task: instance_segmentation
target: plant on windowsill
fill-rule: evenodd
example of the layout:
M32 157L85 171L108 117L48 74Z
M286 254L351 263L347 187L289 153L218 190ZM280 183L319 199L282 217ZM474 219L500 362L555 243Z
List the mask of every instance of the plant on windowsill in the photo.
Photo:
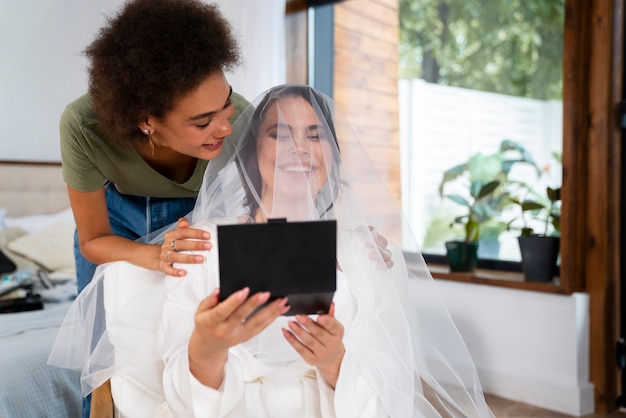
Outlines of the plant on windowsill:
M512 200L520 206L524 225L518 238L521 256L521 262L525 280L547 282L552 281L555 274L560 244L560 213L561 187L556 188L546 187L547 204L532 200ZM534 214L536 220L540 220L543 225L542 232L536 233L532 227L528 227L527 214Z
M522 224L518 240L521 256L521 262L525 280L547 282L552 281L556 271L560 242L561 187L547 187L544 195L536 193L528 186L524 198L511 198L512 202L520 207ZM560 153L553 153L554 158L558 163L562 162ZM530 221L534 221L534 227L531 226Z
M517 163L523 163L530 164L534 169L539 170L532 158L526 150L518 144L509 140L502 140L498 152L488 155L477 153L471 156L467 162L455 166L444 172L439 189L439 197L445 197L464 207L465 213L455 218L449 226L460 224L463 229L463 239L445 242L449 265L452 271L463 271L470 272L474 270L478 256L479 247L496 244L495 257L497 257L498 235L509 227L507 223L499 219L503 209L512 203L508 192L503 186L508 180L509 173L513 165ZM455 192L444 193L450 189Z
M477 180L471 183L469 193L471 198L467 199L459 194L449 194L444 196L463 206L467 209L467 214L456 217L452 223L462 224L464 231L464 239L461 241L448 241L445 243L449 264L451 271L462 272L470 272L474 271L476 264L479 245L480 225L490 219L497 214L493 209L489 202L489 198L500 184L498 180L491 181L485 184L481 180Z

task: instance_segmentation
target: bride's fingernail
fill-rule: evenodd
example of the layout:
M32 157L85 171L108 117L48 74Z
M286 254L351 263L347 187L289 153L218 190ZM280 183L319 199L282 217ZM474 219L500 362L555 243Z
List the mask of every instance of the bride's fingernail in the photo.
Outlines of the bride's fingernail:
M270 292L263 292L258 294L257 298L259 302L264 302L268 300L270 296Z
M247 296L249 292L249 288L247 287L245 287L237 292L237 299L241 301L246 299Z

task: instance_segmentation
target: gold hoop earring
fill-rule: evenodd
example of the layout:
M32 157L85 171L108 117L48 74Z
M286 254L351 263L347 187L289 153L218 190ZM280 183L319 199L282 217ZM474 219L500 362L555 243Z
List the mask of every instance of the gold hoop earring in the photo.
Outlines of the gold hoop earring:
M148 136L148 140L151 151L152 157L156 156L155 155L155 146L152 139L152 135L148 129L146 128L147 129L143 129L143 133L147 135Z
M155 155L155 147L152 138L152 137L149 133L148 138L149 144L151 149L152 157L156 156Z

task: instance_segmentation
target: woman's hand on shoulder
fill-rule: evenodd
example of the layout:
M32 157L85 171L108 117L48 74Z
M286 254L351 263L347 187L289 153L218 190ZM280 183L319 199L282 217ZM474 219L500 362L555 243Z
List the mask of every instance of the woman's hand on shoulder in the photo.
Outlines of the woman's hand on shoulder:
M371 259L379 262L377 267L383 269L393 267L392 253L388 246L388 240L372 226L368 226L367 229L363 227L358 228L366 237L371 236L372 239L366 241L366 246L369 247L370 251L369 255Z
M200 255L196 254L183 253L182 251L206 251L212 249L211 234L207 231L201 229L191 228L187 218L180 218L177 223L177 228L165 234L159 257L159 269L165 273L172 276L181 277L186 275L187 270L174 268L173 263L190 264L198 264L204 262L204 257Z
M340 367L345 353L345 348L343 344L344 327L334 316L335 306L333 302L328 314L318 316L316 321L305 315L296 315L296 321L289 321L289 330L283 328L283 334L287 340L307 363L318 368L325 381L334 388L338 379Z
M200 302L194 317L195 326L188 345L190 368L191 373L203 384L217 389L223 378L223 370L229 348L248 340L262 331L278 317L288 311L287 298L277 299L255 312L261 306L269 300L270 296L269 292L260 292L249 297L249 288L244 288L234 293L220 303L218 288L210 295Z

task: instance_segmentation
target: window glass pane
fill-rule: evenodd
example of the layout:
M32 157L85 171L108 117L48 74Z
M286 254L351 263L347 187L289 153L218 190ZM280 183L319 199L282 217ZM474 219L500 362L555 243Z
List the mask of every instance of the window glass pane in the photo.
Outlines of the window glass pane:
M498 187L474 206L473 219L480 220L479 257L518 261L520 257L517 239L523 227L532 228L536 234L546 232L547 209L522 212L520 205L514 202L533 201L549 207L547 187L558 188L561 181L562 117L562 61L565 0L400 0L400 128L402 159L403 206L424 253L445 254L444 241L465 238L464 223L454 224L456 217L464 222L469 211L464 202L473 203L472 186L476 195L481 186L498 180ZM453 170L447 174L451 179L441 187L445 172L454 167L458 169L458 178ZM559 234L549 221L547 234Z

